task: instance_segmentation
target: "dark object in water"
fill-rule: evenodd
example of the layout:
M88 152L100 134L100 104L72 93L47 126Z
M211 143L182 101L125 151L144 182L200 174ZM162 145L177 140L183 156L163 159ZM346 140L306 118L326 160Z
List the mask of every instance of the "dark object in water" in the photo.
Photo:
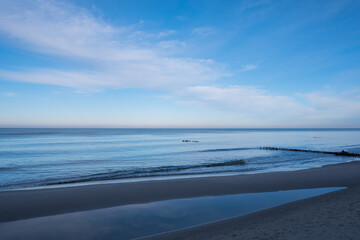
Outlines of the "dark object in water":
M355 157L360 157L360 154L352 153L347 152L343 150L340 152L331 152L325 151L307 150L299 149L285 148L267 147L261 147L259 148L265 150L282 151L286 151L303 152L317 153L326 154L330 154L338 156Z
M197 143L200 142L196 140L190 141L192 140L182 140L182 142L193 142Z

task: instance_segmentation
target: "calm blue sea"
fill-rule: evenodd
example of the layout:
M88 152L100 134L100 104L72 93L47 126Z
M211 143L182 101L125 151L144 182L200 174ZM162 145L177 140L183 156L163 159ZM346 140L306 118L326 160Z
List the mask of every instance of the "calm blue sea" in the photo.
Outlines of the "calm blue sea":
M347 157L316 153L302 152L272 151L259 149L262 147L275 147L327 151L346 151L354 153L360 153L360 129L204 129L54 129L43 129L0 129L0 190L53 185L71 183L91 183L95 181L114 180L131 181L135 179L182 177L212 175L243 174L257 172L265 172L291 170L319 167L328 164L359 160L359 158Z

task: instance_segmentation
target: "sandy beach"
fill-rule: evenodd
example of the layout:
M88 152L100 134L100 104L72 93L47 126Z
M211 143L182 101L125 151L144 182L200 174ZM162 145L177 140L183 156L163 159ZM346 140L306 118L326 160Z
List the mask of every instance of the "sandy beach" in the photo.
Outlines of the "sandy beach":
M241 217L201 226L154 237L154 239L222 239L226 238L233 239L301 239L316 236L323 238L327 236L339 236L330 232L341 233L341 229L351 236L358 233L360 218L360 189L360 162L355 161L347 163L326 166L319 168L287 172L281 172L215 177L209 177L135 182L103 184L45 189L5 191L0 192L0 222L5 222L51 215L97 209L136 203L144 203L172 199L244 193L267 192L283 190L330 187L348 187L348 189L305 200L300 201Z

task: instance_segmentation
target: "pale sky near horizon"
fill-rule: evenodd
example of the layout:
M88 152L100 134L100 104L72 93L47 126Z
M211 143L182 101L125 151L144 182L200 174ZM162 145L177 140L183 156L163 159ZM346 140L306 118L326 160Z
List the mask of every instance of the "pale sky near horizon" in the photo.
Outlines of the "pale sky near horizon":
M102 0L16 0L0 0L0 127L360 127L360 1L353 0L323 1L281 1L259 0L233 1L201 0L183 1L136 0L128 1Z

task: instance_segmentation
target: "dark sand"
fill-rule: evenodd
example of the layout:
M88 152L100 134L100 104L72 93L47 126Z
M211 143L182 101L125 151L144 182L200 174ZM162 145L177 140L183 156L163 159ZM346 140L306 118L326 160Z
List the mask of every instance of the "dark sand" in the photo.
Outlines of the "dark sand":
M104 208L128 204L141 203L180 198L187 198L204 196L274 191L283 190L328 187L349 187L352 189L360 185L360 162L353 162L326 166L319 168L289 172L285 172L254 174L218 177L208 177L166 180L104 184L46 189L30 190L8 191L0 192L0 222L5 222L37 217L80 211ZM299 207L298 211L303 211ZM360 211L358 207L356 211Z

